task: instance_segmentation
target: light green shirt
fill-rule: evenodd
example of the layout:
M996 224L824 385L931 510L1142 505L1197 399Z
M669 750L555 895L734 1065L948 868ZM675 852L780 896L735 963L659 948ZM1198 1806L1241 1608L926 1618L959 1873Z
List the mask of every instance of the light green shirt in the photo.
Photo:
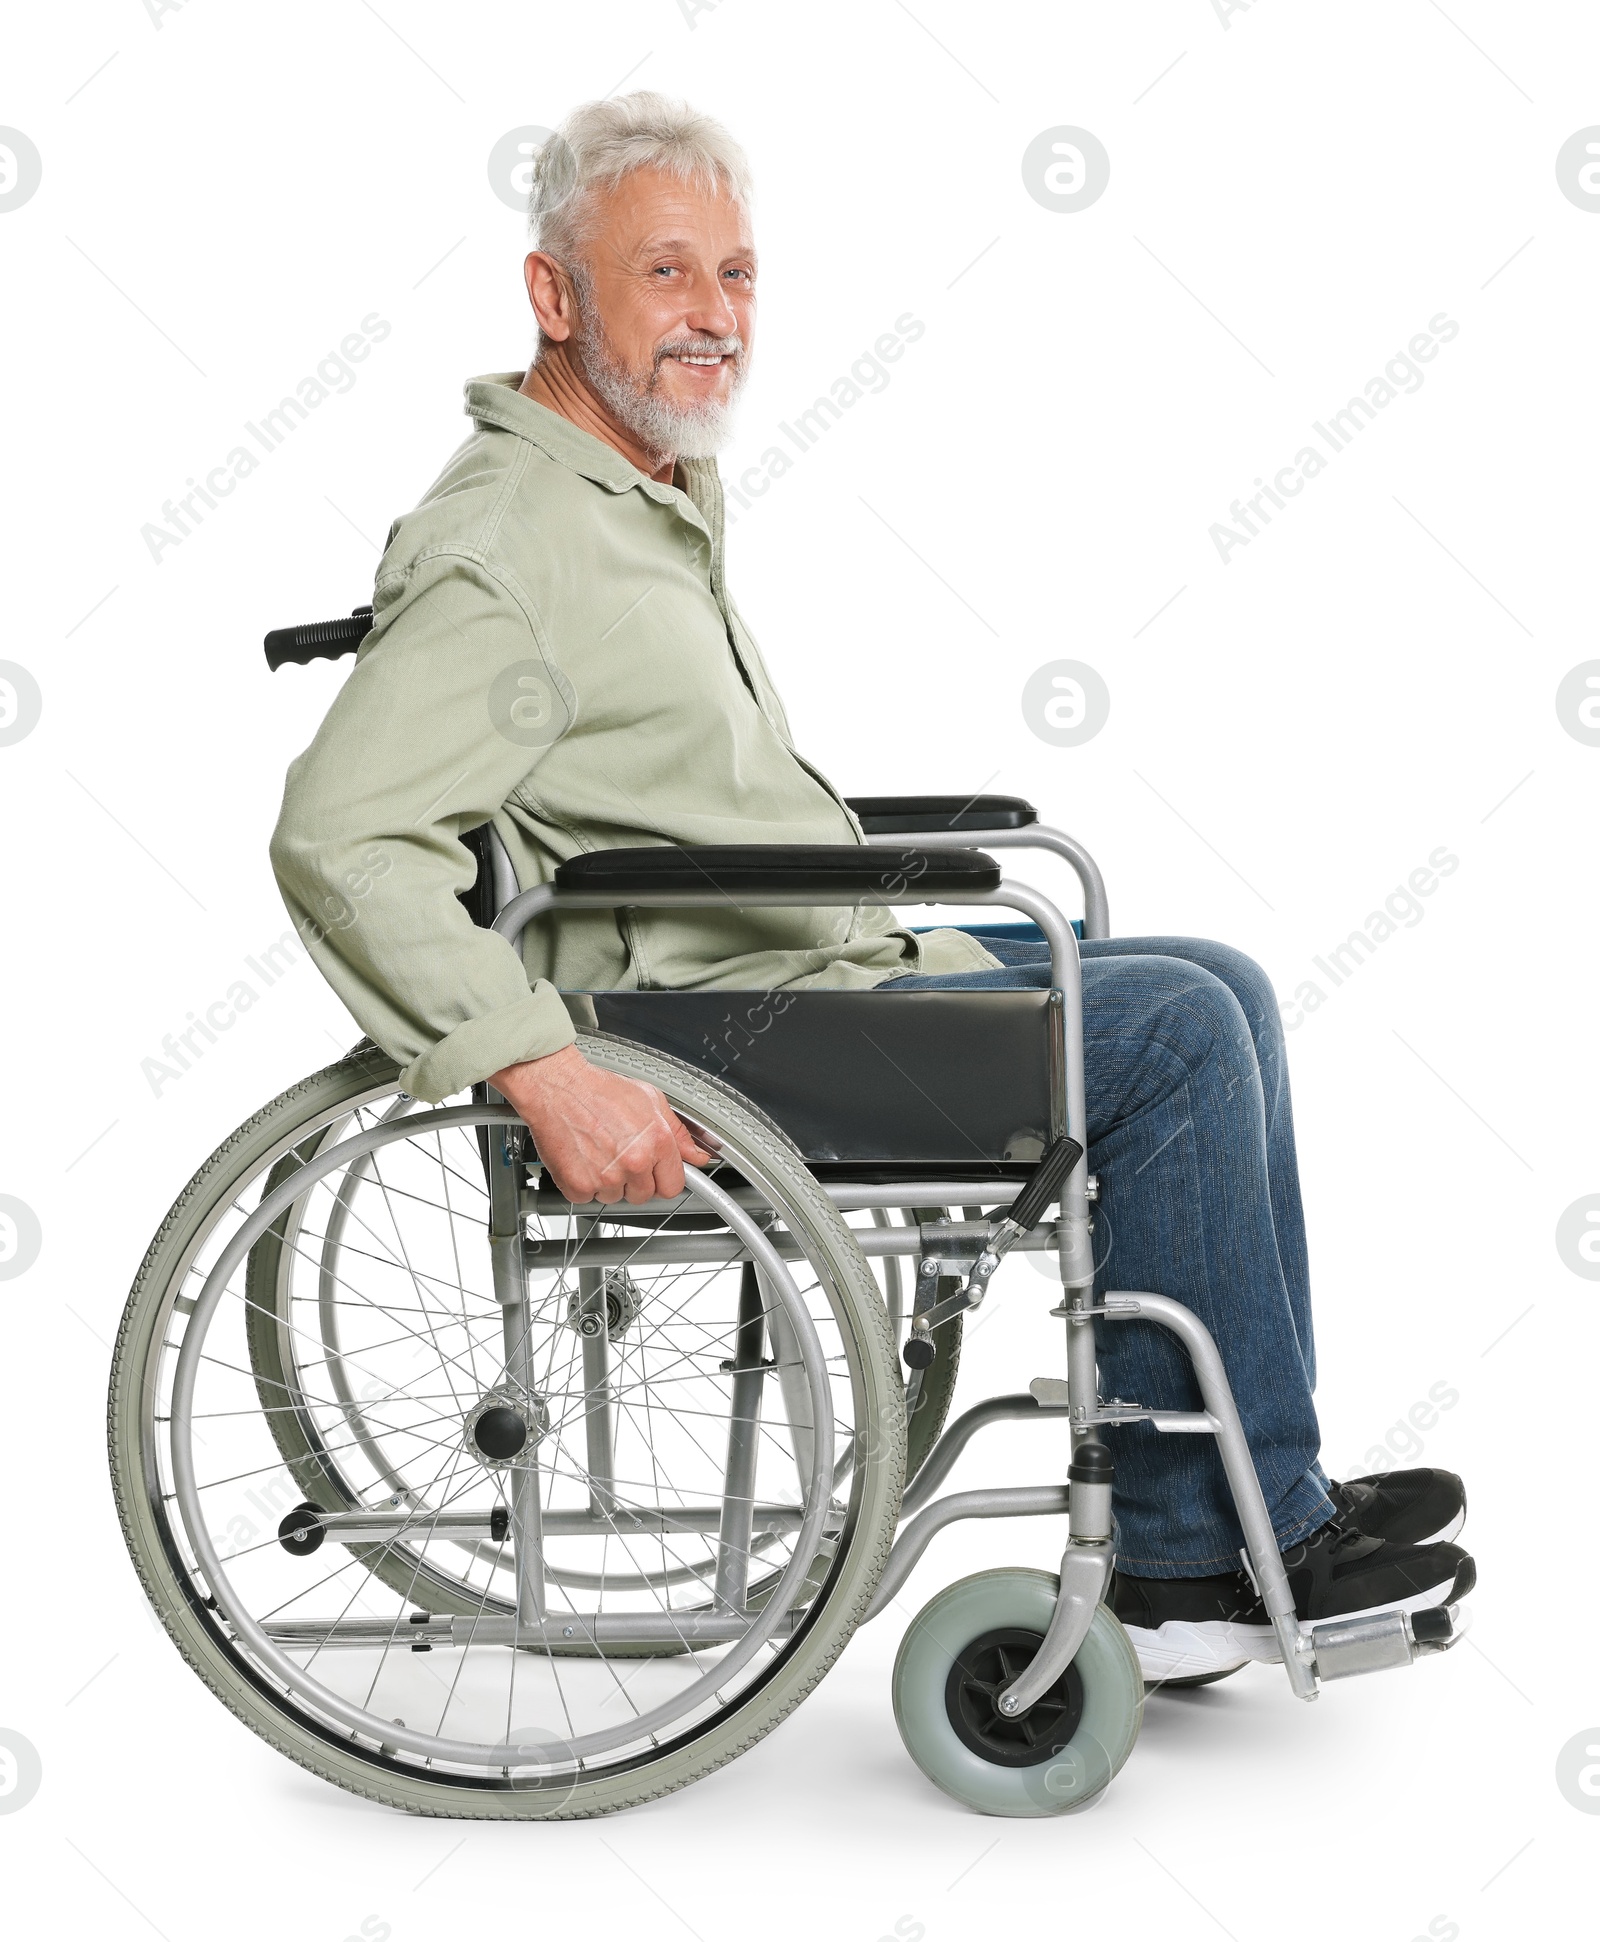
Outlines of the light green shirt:
M523 889L548 880L559 863L578 854L636 844L861 843L861 829L830 783L795 751L779 697L724 584L722 487L713 461L680 461L672 486L651 481L614 450L518 392L520 373L474 379L465 389L473 429L416 509L395 522L375 580L373 629L310 747L291 765L270 855L284 899L316 963L364 1030L403 1065L402 1085L421 1100L437 1101L512 1063L556 1052L575 1035L560 989L869 987L899 973L974 970L996 962L972 937L950 930L911 934L877 908L738 908L573 913L534 921L522 951L474 925L458 900L475 868L460 834L492 820Z

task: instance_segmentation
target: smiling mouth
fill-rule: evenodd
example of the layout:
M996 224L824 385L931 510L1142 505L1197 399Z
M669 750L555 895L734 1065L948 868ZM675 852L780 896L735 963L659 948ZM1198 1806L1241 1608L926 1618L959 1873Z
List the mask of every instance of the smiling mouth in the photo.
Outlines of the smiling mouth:
M731 362L731 354L696 355L679 353L669 354L670 360L691 366L704 367L716 367Z

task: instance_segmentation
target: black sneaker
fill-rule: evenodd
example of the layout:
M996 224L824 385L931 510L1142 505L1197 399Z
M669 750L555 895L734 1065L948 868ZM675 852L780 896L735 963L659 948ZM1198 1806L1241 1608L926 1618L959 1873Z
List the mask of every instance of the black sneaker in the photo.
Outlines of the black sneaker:
M1297 1613L1304 1624L1397 1609L1414 1611L1459 1600L1474 1588L1476 1577L1474 1559L1460 1547L1448 1542L1408 1546L1371 1536L1347 1517L1337 1516L1282 1555Z
M1243 1571L1201 1578L1137 1579L1119 1570L1114 1570L1106 1601L1127 1630L1137 1651L1147 1684L1186 1686L1205 1683L1239 1669L1252 1658L1276 1658L1276 1641L1252 1581Z
M1394 1543L1417 1546L1453 1540L1464 1525L1467 1499L1461 1478L1442 1469L1418 1468L1358 1478L1330 1485L1330 1495L1343 1518L1358 1525L1366 1534Z
M1107 1601L1128 1630L1149 1683L1194 1684L1232 1672L1252 1659L1275 1664L1281 1659L1275 1635L1251 1579L1243 1572L1208 1578L1138 1579L1116 1571ZM1403 1545L1371 1536L1346 1516L1338 1516L1282 1555L1301 1625L1389 1610L1416 1611L1462 1599L1476 1584L1473 1558L1455 1544Z

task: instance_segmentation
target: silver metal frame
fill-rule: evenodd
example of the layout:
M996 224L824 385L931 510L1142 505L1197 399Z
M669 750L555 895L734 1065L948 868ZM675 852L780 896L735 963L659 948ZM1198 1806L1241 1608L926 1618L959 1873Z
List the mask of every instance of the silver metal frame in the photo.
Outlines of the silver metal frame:
M1156 1293L1110 1293L1096 1305L1089 1213L1081 967L1074 928L1052 902L1026 885L1007 879L996 890L943 899L919 894L911 881L894 906L958 902L1021 911L1038 925L1051 949L1052 985L1063 1001L1065 1051L1061 1124L1085 1151L1061 1185L1059 1217L1018 1245L1054 1249L1060 1260L1067 1380L1040 1378L1028 1397L994 1398L962 1416L940 1437L904 1507L915 1512L898 1536L868 1618L885 1608L939 1531L962 1518L1069 1513L1057 1605L1039 1653L998 1700L1004 1713L1022 1713L1063 1675L1083 1640L1106 1587L1113 1559L1109 1487L1093 1483L969 1491L932 1498L972 1434L993 1420L1066 1415L1074 1448L1096 1437L1099 1428L1141 1419L1168 1433L1208 1434L1215 1438L1246 1541L1243 1556L1269 1615L1293 1694L1308 1701L1317 1697L1319 1669L1326 1678L1410 1661L1419 1652L1404 1613L1350 1625L1300 1626L1258 1478L1216 1343L1199 1318L1182 1304ZM1100 1401L1093 1331L1095 1319L1152 1321L1178 1337L1191 1357L1203 1401L1200 1412L1158 1411ZM503 900L493 929L515 944L534 919L571 909L815 906L821 902L884 907L889 900L776 891L730 895L709 881L704 892L661 891L628 896L538 886ZM1088 851L1065 833L1035 823L1015 830L913 832L868 838L875 847L915 849L1034 849L1056 854L1071 865L1083 890L1085 939L1109 937L1108 903L1102 875ZM935 1204L971 1206L994 1196L994 1183L835 1184L829 1190L840 1210ZM988 1224L946 1222L856 1231L863 1252L876 1255L970 1254L983 1244ZM664 1234L645 1244L644 1252L666 1259L687 1240L703 1259L709 1240ZM764 1237L771 1259L786 1253L781 1233ZM752 1258L731 1234L729 1258ZM497 893L509 887L509 869L495 870ZM722 1195L732 1214L741 1194ZM623 1244L639 1259L638 1243Z
M1084 901L1083 936L1087 939L1107 939L1110 935L1108 901L1102 874L1089 852L1072 837L1049 826L1035 823L1015 829L984 831L937 830L904 834L868 835L865 841L876 847L902 847L918 849L1032 849L1055 854L1068 862L1079 879Z

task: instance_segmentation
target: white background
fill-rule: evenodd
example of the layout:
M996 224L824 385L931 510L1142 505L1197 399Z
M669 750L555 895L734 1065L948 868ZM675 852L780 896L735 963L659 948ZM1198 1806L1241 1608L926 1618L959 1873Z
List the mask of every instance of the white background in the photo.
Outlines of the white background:
M1599 1719L1591 1468L1597 1289L1557 1256L1557 1217L1600 1185L1595 1136L1593 813L1600 753L1562 730L1557 682L1594 655L1595 212L1560 194L1556 151L1600 116L1600 23L1587 7L1417 0L1334 7L1151 0L1136 8L724 0L687 18L679 0L612 0L602 9L344 0L316 7L89 0L8 19L0 111L43 155L39 193L2 215L4 656L38 679L43 720L0 757L11 934L4 961L9 1090L0 1179L43 1223L38 1264L0 1287L1 1724L40 1749L43 1788L0 1832L14 1933L215 1938L469 1935L488 1922L534 1933L941 1938L1067 1924L1127 1936L1343 1939L1589 1933L1597 1823L1561 1798L1556 1754ZM734 472L906 311L926 335L733 529L730 574L810 754L843 788L1018 792L1091 845L1109 875L1114 929L1218 935L1257 955L1286 994L1440 844L1461 867L1290 1039L1318 1305L1326 1463L1349 1476L1435 1384L1458 1391L1421 1455L1467 1474L1481 1583L1471 1641L1442 1662L1328 1689L1308 1708L1267 1668L1151 1707L1133 1760L1094 1812L1038 1824L979 1819L930 1788L898 1744L888 1674L903 1623L940 1586L985 1563L1053 1561L1056 1525L968 1526L939 1540L902 1596L786 1725L729 1769L621 1820L497 1829L402 1819L323 1785L258 1742L200 1687L144 1609L111 1509L100 1422L110 1339L144 1244L193 1167L246 1114L357 1035L303 962L159 1097L140 1068L286 927L264 855L287 761L306 743L349 663L266 674L261 634L366 600L378 545L462 437L461 381L527 360L522 223L488 186L491 145L621 84L679 91L726 120L754 160L764 314ZM371 311L393 330L335 395L158 566L139 532ZM1207 531L1441 311L1460 333L1329 469L1224 565ZM1007 1267L962 1368L967 1402L1059 1366L1049 1287L1023 1262ZM1022 718L1024 680L1058 658L1088 661L1110 687L1110 725L1083 748L1048 747ZM1023 149L1061 123L1092 129L1112 157L1108 192L1079 214L1043 209L1023 187ZM994 1430L963 1464L969 1483L1057 1476L1055 1431Z

